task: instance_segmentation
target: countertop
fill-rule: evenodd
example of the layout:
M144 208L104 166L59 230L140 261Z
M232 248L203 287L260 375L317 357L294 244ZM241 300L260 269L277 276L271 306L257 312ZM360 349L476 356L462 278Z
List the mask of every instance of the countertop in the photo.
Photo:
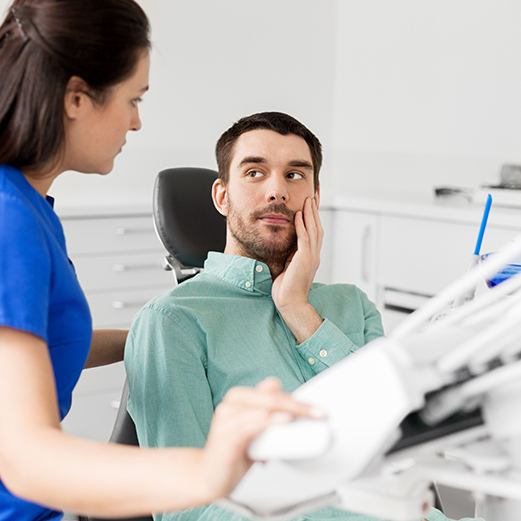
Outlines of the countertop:
M328 201L327 207L336 210L348 210L401 217L410 217L445 221L450 222L480 224L483 212L483 205L472 204L460 196L453 196L438 198L426 195L402 196L395 195L389 196L382 194L375 195L361 194L341 194ZM521 209L496 206L492 205L488 225L495 226L510 227L518 229L521 225Z

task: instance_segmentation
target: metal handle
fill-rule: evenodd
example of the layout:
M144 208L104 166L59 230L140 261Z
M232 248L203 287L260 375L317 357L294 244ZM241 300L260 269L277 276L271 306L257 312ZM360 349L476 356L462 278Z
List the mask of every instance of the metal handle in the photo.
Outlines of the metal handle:
M150 234L151 230L148 228L133 228L123 227L119 227L115 229L115 234L119 236L129 235L136 234Z
M112 271L120 273L123 272L137 270L135 271L153 269L155 270L161 267L159 263L157 264L141 264L129 265L117 263L112 265Z
M362 241L362 247L361 270L361 274L363 282L369 282L369 277L370 275L368 267L369 261L369 255L368 250L370 243L371 231L371 227L368 225L366 225L363 232Z
M116 300L111 303L112 308L118 310L130 308L136 308L141 307L146 303L143 301L135 302L128 301Z

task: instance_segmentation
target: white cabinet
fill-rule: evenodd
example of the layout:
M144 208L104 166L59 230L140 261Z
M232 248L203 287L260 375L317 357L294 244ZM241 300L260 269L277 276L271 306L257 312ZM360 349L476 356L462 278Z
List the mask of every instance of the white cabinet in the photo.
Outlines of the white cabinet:
M465 272L470 266L475 237L474 229L471 225L407 217L399 217L382 215L380 218L382 231L379 245L378 272L379 286L401 290L432 296L458 276Z
M90 212L83 214L61 215L70 257L73 262L81 284L86 294L91 310L94 328L128 328L136 312L150 299L170 289L173 285L172 274L162 269L163 249L155 234L151 213L147 211L124 214L114 214L110 215ZM73 405L63 424L65 430L80 436L100 440L108 440L115 420L125 373L122 362L108 366L84 370L73 395Z
M355 284L364 290L382 312L385 330L389 332L409 313L471 268L472 256L481 218L482 209L478 207L455 207L428 202L417 204L401 201L362 199L342 197L334 203L333 236L333 252L331 282L346 282ZM494 251L521 233L521 211L500 209L492 209L481 252Z
M335 211L333 229L334 230L332 272L331 281L336 282L342 282L355 284L368 294L370 299L376 300L377 284L377 248L379 232L379 224L377 216L373 214L353 211Z

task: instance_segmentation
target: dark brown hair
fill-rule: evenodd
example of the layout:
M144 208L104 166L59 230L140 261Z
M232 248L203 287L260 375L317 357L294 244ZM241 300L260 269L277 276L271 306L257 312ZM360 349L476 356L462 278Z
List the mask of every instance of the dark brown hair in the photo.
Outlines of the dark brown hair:
M142 51L150 48L149 21L141 8L134 0L15 0L11 5L6 18L0 26L0 163L22 168L39 168L56 160L62 150L64 139L64 98L67 83L72 76L78 76L88 84L89 94L97 103L103 103L109 88L124 80L132 74Z
M315 190L319 185L319 173L322 162L322 150L321 143L315 135L301 123L290 115L279 112L261 112L242 118L238 121L222 134L217 143L215 150L218 167L218 176L225 184L228 182L230 166L234 144L243 133L254 130L263 129L271 130L283 135L293 134L303 138L306 142L309 148L313 165L314 184Z

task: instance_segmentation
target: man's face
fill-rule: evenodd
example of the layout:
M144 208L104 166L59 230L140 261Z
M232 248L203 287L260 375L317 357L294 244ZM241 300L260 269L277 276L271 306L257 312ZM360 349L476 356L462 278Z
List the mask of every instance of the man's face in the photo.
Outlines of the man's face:
M216 198L216 203L227 217L228 235L227 251L246 256L269 263L285 261L289 255L295 251L297 241L294 220L295 211L302 210L306 198L316 195L314 187L312 159L308 145L303 138L292 134L283 135L270 130L260 129L243 133L236 142L233 149L227 186L220 186L222 204L218 205L219 197Z

